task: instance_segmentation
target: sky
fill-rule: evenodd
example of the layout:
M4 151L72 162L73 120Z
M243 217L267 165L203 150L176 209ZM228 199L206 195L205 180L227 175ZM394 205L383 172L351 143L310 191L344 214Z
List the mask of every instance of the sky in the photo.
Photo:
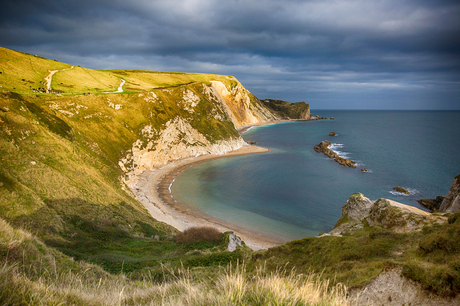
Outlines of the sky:
M3 2L0 12L0 46L93 69L136 69L166 71L213 73L234 76L259 99L272 98L291 102L306 101L314 109L427 109L460 110L460 1L436 0L432 1L418 0L337 0L333 1L269 0L122 0L17 0Z

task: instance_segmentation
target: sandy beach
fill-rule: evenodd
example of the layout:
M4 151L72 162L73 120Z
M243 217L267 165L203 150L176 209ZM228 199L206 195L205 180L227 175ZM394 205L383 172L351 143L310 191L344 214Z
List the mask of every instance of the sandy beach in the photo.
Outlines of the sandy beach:
M248 144L237 150L221 155L204 155L196 157L192 157L171 162L162 167L145 171L138 177L138 181L132 189L138 199L155 219L159 221L164 222L182 231L188 228L198 226L208 226L216 228L223 232L228 231L232 231L243 239L247 246L254 250L265 249L285 243L274 238L263 235L259 233L246 230L221 220L214 219L204 214L199 213L188 208L175 201L170 192L170 186L178 175L187 168L197 164L211 160L241 155L256 154L269 152L269 149L264 148ZM282 120L263 122L237 128L238 132L242 134L254 126L268 125L286 122L299 121L298 119Z
M206 155L184 159L172 162L158 169L144 171L139 177L138 181L133 190L137 198L147 209L154 219L164 222L182 231L188 228L196 226L208 226L216 228L223 232L228 231L232 231L243 239L247 246L254 250L264 249L282 244L283 242L267 237L255 232L250 232L223 221L214 219L210 217L191 210L177 202L172 197L170 191L171 184L178 175L187 168L196 164L215 159L224 158L233 156L263 153L268 152L268 149L250 145L246 145L241 148L223 155Z

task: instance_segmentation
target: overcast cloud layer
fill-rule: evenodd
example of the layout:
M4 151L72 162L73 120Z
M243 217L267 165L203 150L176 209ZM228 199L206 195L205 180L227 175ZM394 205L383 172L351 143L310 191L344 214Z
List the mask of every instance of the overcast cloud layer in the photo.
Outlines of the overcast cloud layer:
M375 1L365 0L350 1L242 0L215 1L211 0L123 0L21 0L2 3L0 14L0 46L94 69L138 69L212 73L234 75L259 98L277 98L292 102L305 100L315 109L460 109L460 5L458 1L388 0Z

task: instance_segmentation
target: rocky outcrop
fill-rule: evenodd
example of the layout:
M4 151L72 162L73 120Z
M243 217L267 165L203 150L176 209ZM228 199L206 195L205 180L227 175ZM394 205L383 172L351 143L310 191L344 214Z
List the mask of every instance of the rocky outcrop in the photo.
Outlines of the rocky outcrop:
M232 232L228 235L229 241L227 248L228 251L231 252L235 251L238 248L236 247L242 246L242 242L241 238L237 236Z
M437 306L460 305L460 297L450 300L437 297L423 289L421 285L403 276L401 268L395 268L382 273L376 278L362 288L354 288L349 291L351 301L353 301L352 305L384 305L389 306L412 305Z
M342 215L348 215L348 218L358 221L361 221L368 216L370 211L374 204L375 203L360 193L356 193L351 196L347 202L342 208Z
M440 206L439 211L442 212L455 213L460 211L460 197L459 193L460 189L460 175L458 175L458 176L454 178L453 182L449 191L443 200L441 205Z
M379 226L396 232L401 233L419 230L427 223L443 223L447 221L447 217L439 215L435 215L410 206L386 199L379 199L375 201L371 201L361 193L356 193L351 196L347 202L342 208L342 216L346 217L350 220L364 222L373 227ZM342 226L341 232L345 232L351 226L356 226L356 222L351 222L349 227ZM336 235L341 234L334 231Z
M332 131L332 132L329 133L329 136L335 136L336 134L336 133Z
M330 149L328 147L332 144L328 141L322 141L322 142L314 146L314 150L320 153L324 153L324 154L338 162L340 164L344 166L356 168L356 162L341 157Z
M441 205L444 199L444 197L442 196L437 196L436 199L423 199L417 200L418 203L423 206L429 209L434 212L439 211Z
M264 106L271 110L275 114L282 119L300 119L307 120L311 119L310 108L309 104L302 102L298 102L292 103L285 101L273 99L266 99L262 101Z
M371 226L379 226L399 233L408 232L421 229L426 223L444 222L448 219L439 216L435 216L430 213L421 210L411 206L406 205L387 199L380 199L375 201L368 215L364 220Z

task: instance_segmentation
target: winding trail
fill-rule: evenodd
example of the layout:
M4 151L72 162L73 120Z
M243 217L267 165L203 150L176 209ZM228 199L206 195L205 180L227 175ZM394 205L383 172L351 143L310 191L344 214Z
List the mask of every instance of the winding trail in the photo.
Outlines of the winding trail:
M125 84L125 80L123 79L121 79L122 81L118 88L117 92L123 92L123 85Z
M51 89L51 84L53 75L58 72L63 71L69 70L74 68L74 66L69 67L71 68L67 68L59 70L49 70L48 69L49 73L45 78L46 85L45 90L46 88L46 93L49 93Z
M110 92L101 92L105 94L116 93L122 93L123 91L123 85L124 85L126 81L123 79L121 79L121 82L117 90L118 91Z

